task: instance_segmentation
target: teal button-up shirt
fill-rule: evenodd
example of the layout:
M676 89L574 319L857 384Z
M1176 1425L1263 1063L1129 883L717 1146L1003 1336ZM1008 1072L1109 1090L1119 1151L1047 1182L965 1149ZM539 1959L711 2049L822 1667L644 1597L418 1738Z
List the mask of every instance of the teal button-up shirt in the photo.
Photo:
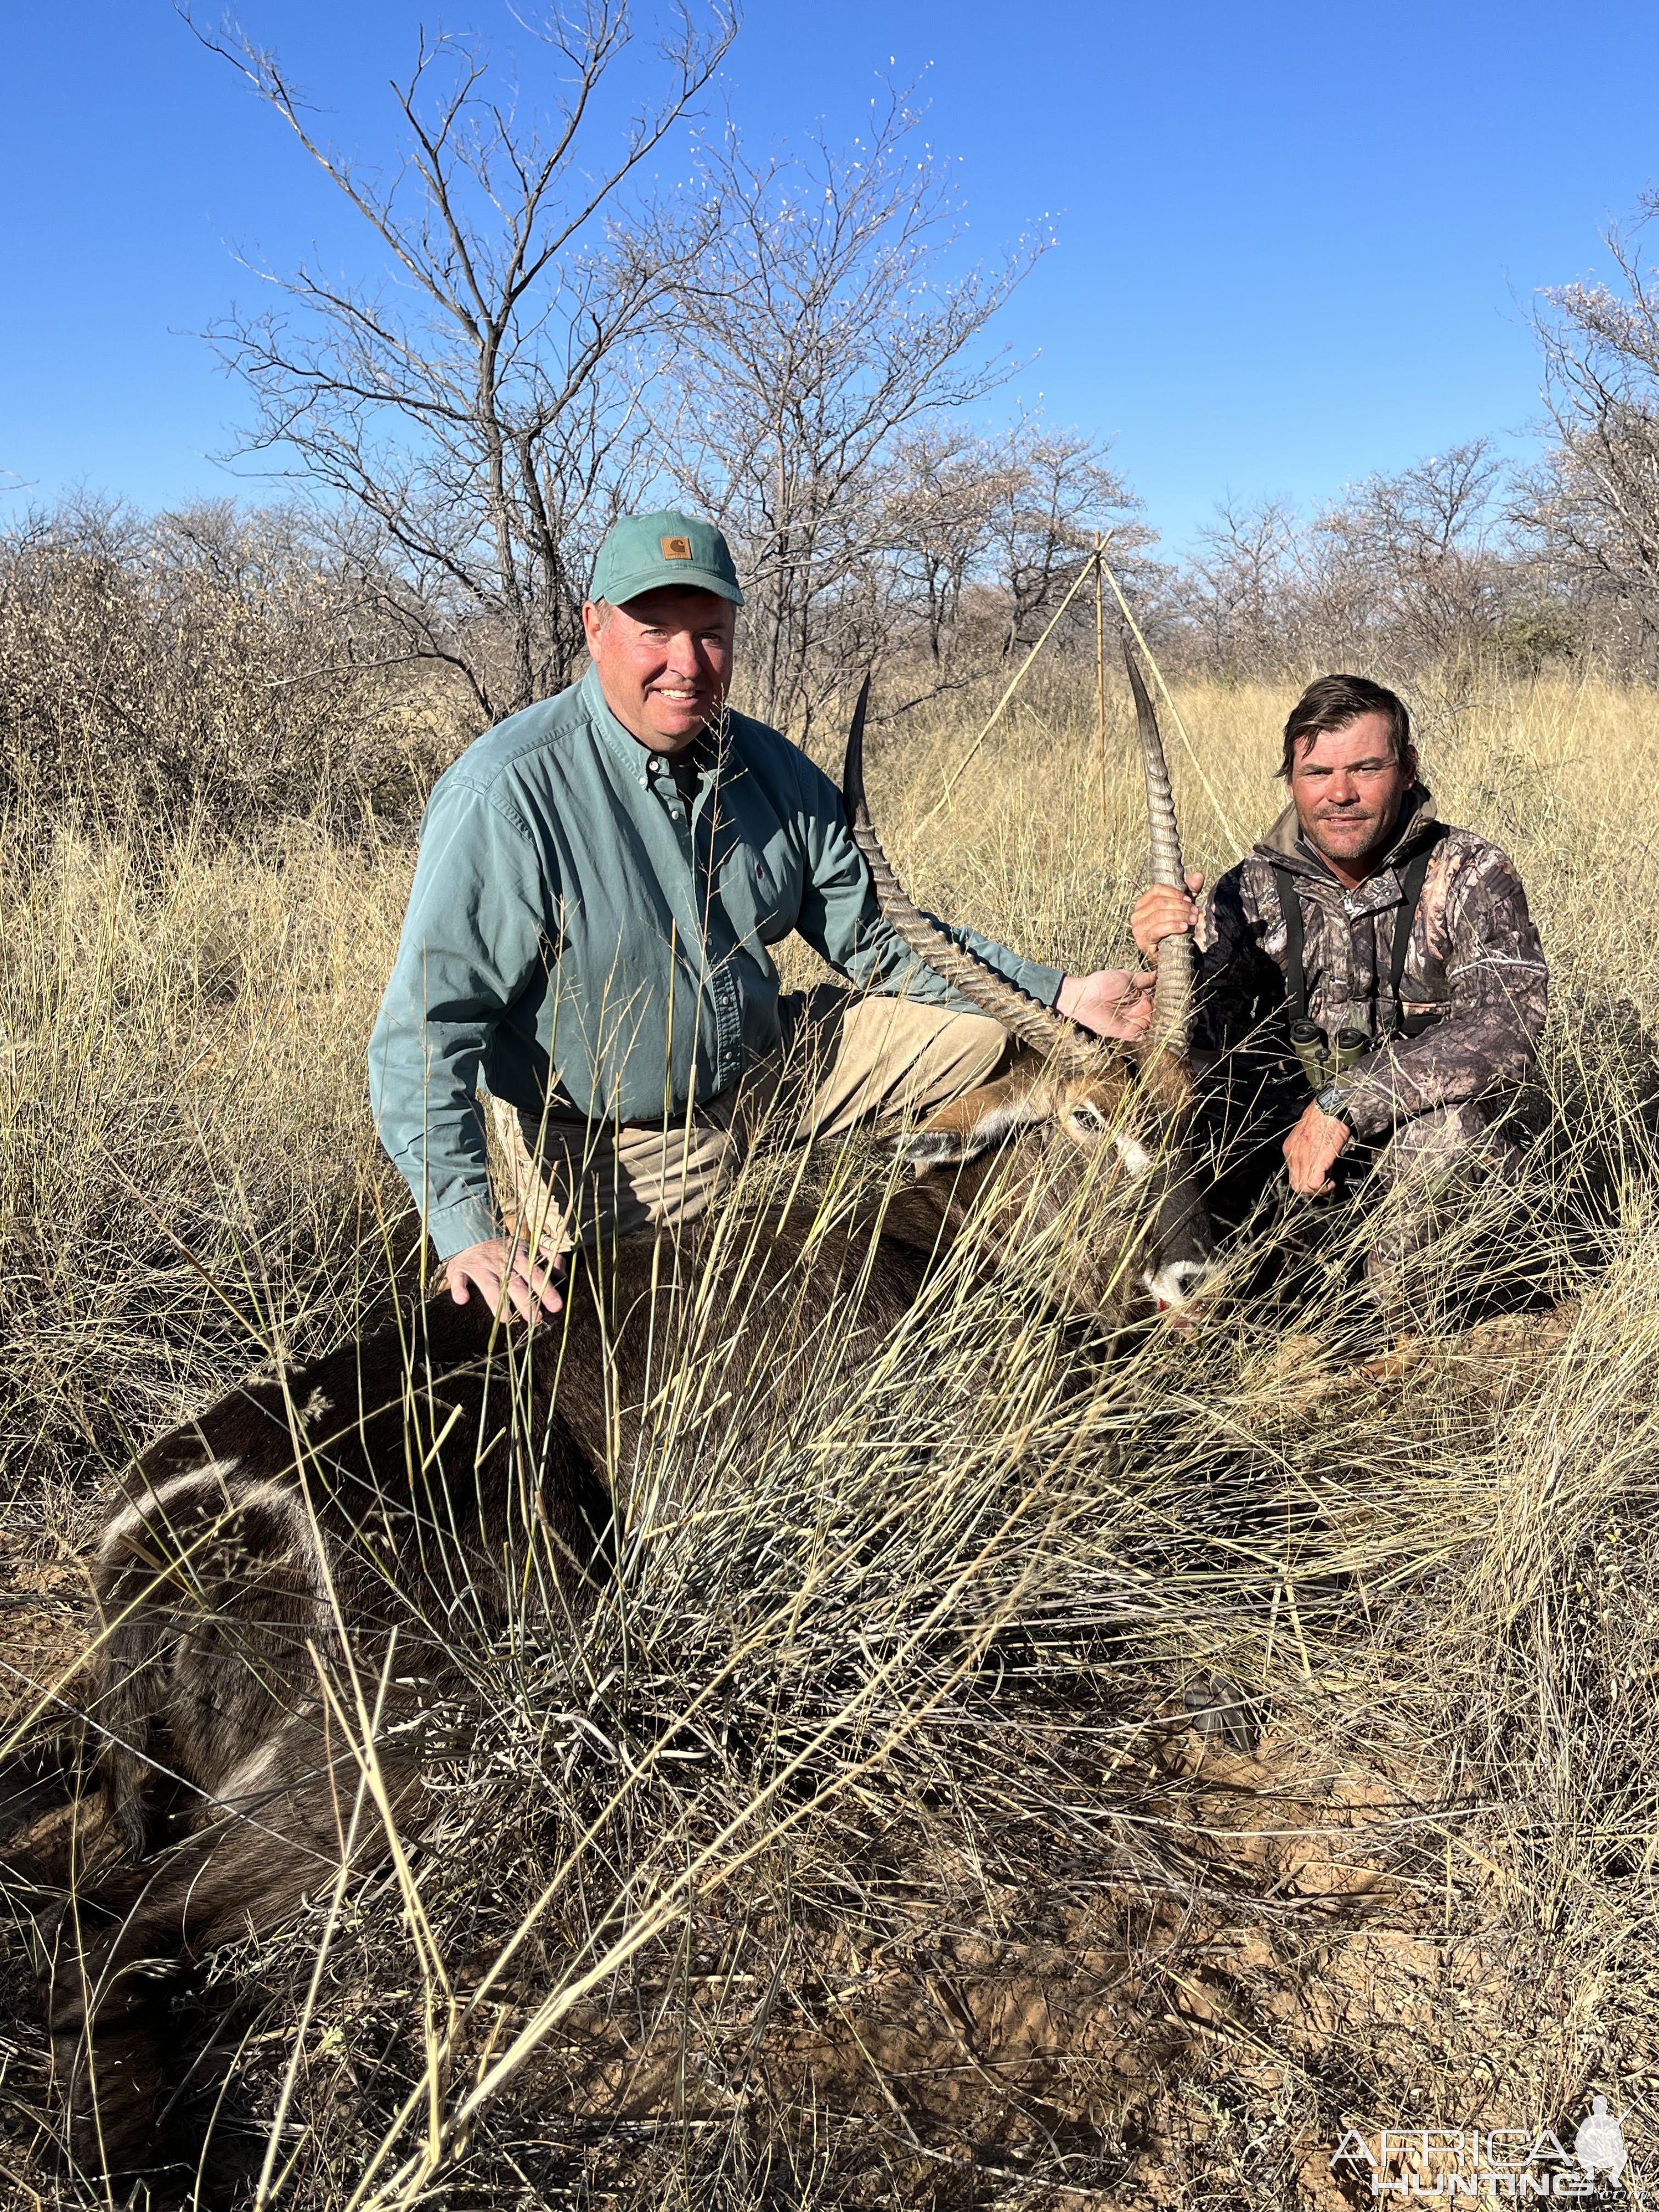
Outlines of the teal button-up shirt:
M728 1090L780 1044L779 978L769 948L794 930L854 984L967 1011L966 1003L911 953L882 918L834 786L801 751L767 726L732 714L720 739L700 738L684 794L668 761L641 746L612 716L592 670L568 690L512 716L475 742L435 785L423 819L414 884L394 966L369 1045L370 1093L382 1144L416 1196L441 1259L496 1233L477 1085L522 1109L638 1122L672 1117ZM956 938L1047 1005L1055 1000L1062 976L963 929Z

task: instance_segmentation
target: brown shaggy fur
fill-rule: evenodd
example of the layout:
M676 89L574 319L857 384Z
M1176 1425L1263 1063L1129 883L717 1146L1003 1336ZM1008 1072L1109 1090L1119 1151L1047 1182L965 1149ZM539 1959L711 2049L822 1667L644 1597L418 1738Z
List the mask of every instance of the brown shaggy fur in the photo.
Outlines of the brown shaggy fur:
M672 1376L697 1330L696 1354L788 1389L790 1370L833 1314L853 1359L883 1339L915 1302L933 1263L976 1207L994 1155L958 1113L949 1146L921 1149L945 1168L826 1232L805 1207L573 1255L562 1315L529 1331L441 1297L276 1381L246 1384L150 1447L132 1468L97 1553L94 1578L104 1623L90 1704L96 1777L126 1863L72 1893L53 1932L47 2010L76 2154L89 2167L125 2172L155 2156L167 1976L225 1942L270 1929L338 1875L384 1856L386 1839L356 1748L370 1735L386 1800L395 1814L419 1789L423 1720L465 1685L459 1655L499 1630L515 1588L574 1636L611 1549L614 1492L639 1458L655 1377ZM1082 1165L1101 1132L1091 1123L1067 1133L1049 1116L1024 1139L1031 1156ZM1163 1179L1149 1189L1154 1233L1190 1236L1189 1210ZM1100 1285L1124 1281L1117 1251L1101 1255ZM1006 1127L1007 1099L992 1086L985 1121Z
M168 1973L228 1941L272 1928L348 1863L366 1867L385 1852L381 1819L360 1790L361 1715L374 1711L376 1760L394 1812L418 1788L422 1716L459 1686L455 1654L489 1638L506 1617L510 1583L529 1587L574 1635L611 1546L611 1470L632 1465L653 1371L670 1370L691 1317L698 1253L690 1237L678 1249L647 1239L573 1261L564 1314L529 1332L441 1297L275 1382L246 1384L147 1449L132 1468L94 1563L104 1632L94 1661L93 1759L108 1820L124 1839L127 1863L74 1892L52 1931L48 2013L76 2157L91 2168L126 2172L153 2156ZM927 1248L884 1235L867 1268L870 1224L810 1245L802 1220L780 1215L737 1240L724 1267L740 1320L720 1326L722 1351L781 1367L861 1275L856 1334L884 1334L915 1298L929 1265ZM928 1209L914 1225L937 1235L939 1214Z

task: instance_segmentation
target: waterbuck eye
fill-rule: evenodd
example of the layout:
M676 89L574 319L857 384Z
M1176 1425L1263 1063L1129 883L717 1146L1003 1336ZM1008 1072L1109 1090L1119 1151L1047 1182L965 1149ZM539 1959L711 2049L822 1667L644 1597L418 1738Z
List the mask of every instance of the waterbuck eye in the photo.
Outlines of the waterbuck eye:
M1068 1112L1068 1122L1073 1133L1083 1139L1097 1137L1104 1133L1108 1126L1106 1116L1095 1103L1085 1100L1073 1106Z

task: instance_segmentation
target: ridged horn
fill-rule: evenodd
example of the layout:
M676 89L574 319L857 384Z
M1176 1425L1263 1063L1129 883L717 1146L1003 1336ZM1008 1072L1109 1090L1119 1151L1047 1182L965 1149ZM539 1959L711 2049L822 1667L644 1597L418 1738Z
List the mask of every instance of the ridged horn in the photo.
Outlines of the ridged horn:
M872 678L866 674L855 706L845 756L842 795L852 835L868 866L880 911L908 948L968 1000L1038 1052L1079 1071L1099 1066L1102 1050L1085 1034L969 952L912 902L888 862L871 820L864 787L863 736Z
M1127 635L1123 640L1125 659L1134 703L1146 777L1153 884L1186 890L1186 882L1171 785L1155 713ZM1190 933L1165 937L1158 944L1150 1044L1165 1047L1183 1058L1188 1050L1192 1016L1194 947Z

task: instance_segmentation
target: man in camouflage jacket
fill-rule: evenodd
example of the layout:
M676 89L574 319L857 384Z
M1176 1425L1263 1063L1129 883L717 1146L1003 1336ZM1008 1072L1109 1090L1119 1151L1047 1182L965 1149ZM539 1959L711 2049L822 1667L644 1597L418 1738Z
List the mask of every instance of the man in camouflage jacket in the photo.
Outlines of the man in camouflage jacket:
M1384 1298L1401 1261L1436 1234L1434 1194L1457 1163L1512 1175L1518 1156L1493 1124L1506 1097L1532 1075L1547 1010L1547 970L1519 876L1505 854L1473 831L1441 823L1419 775L1406 708L1395 694L1359 677L1330 676L1311 684L1286 723L1282 769L1292 802L1248 856L1221 878L1200 909L1174 889L1154 887L1136 904L1135 940L1149 958L1162 936L1193 927L1200 958L1194 1060L1228 1146L1218 1215L1239 1218L1284 1161L1291 1190L1312 1196L1334 1190L1338 1176L1369 1166L1364 1200L1379 1210L1366 1272ZM1296 962L1286 896L1300 918L1303 1004L1295 1003ZM1410 931L1401 957L1396 938L1404 921ZM1303 1015L1299 1055L1291 1024Z

